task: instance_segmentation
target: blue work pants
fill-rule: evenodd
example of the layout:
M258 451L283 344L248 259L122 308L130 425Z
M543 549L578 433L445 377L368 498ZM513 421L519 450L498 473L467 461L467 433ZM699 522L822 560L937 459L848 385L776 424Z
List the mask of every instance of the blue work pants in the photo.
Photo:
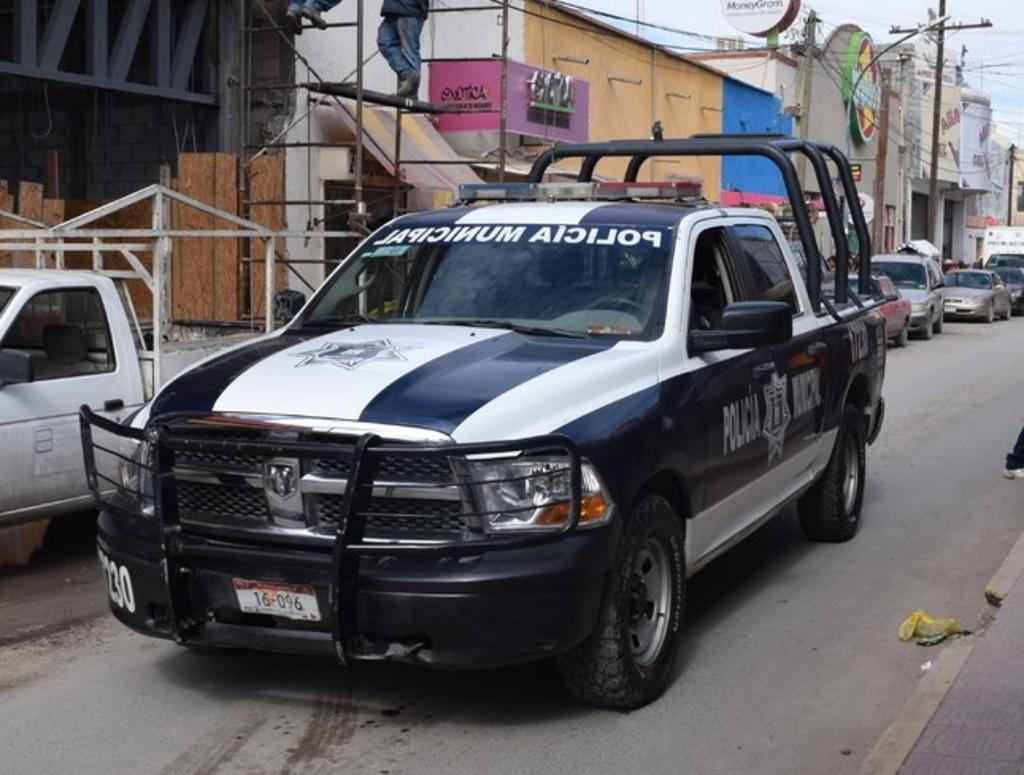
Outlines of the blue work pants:
M304 3L303 0L289 0L288 10L292 12L299 12L304 4L313 7L322 14L330 10L341 2L341 0L306 0Z
M400 78L407 78L414 74L419 76L422 63L420 52L420 38L425 19L411 16L388 16L383 19L378 30L378 48L389 65Z

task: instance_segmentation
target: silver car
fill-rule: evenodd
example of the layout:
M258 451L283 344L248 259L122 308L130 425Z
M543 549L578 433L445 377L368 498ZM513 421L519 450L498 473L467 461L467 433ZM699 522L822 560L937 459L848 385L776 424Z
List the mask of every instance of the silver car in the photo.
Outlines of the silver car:
M911 334L919 334L925 339L930 339L932 335L942 333L945 290L945 282L941 270L935 261L927 257L914 254L878 255L871 260L872 273L887 275L898 288L902 296L911 301L911 314L908 329Z
M980 270L958 270L946 274L947 293L945 301L944 312L946 318L980 319L990 323L997 317L1004 320L1009 319L1011 315L1011 294L1009 289L1000 277L994 271Z

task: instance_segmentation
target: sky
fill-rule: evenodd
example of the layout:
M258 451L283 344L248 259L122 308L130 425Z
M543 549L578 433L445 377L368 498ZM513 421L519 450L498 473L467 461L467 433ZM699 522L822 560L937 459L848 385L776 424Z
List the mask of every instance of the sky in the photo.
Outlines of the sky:
M982 90L991 97L997 123L1002 133L1024 145L1024 0L947 0L947 10L952 22L975 23L985 17L995 25L990 29L950 33L947 37L947 52L958 53L966 45L965 77L969 86ZM569 3L636 19L639 4L642 18L647 22L699 34L681 35L659 30L641 28L641 35L661 43L703 50L714 47L712 36L741 36L723 17L719 0L565 0ZM927 20L929 7L937 9L938 1L915 0L803 0L803 9L813 8L822 20L822 30L826 35L842 23L854 23L869 31L877 45L883 46L898 39L888 31L893 25L909 28ZM763 45L763 39L745 38L751 46ZM636 26L622 25L635 32Z

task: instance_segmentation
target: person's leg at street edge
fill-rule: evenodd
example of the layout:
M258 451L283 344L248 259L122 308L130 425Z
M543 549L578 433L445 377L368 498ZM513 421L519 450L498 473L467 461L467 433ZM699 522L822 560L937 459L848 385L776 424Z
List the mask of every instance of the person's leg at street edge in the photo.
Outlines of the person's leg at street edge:
M1024 479L1024 429L1022 429L1012 452L1007 455L1006 463L1006 467L1004 471L1004 477L1011 479Z
M398 91L399 96L417 98L420 79L420 73L422 62L420 52L420 38L425 19L413 16L404 16L397 19L397 26L403 55L408 64L408 69L402 76Z

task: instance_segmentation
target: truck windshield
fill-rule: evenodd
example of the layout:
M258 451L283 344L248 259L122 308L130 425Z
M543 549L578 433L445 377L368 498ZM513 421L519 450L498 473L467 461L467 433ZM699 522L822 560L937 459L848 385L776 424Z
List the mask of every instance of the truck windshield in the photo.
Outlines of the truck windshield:
M988 266L1009 267L1024 268L1024 255L1014 254L993 254L988 261Z
M871 263L873 271L886 275L900 288L923 289L927 288L927 275L924 267L920 264L899 262L882 262Z
M1001 268L995 271L1006 284L1014 288L1024 287L1024 270L1016 268Z
M992 287L992 283L991 276L980 272L954 272L946 275L946 281L948 286L955 287L961 287L977 289L987 289Z
M625 225L588 227L495 225L491 226L440 226L412 229L394 229L380 233L337 270L320 291L299 325L324 327L362 322L401 322L504 327L541 334L651 340L662 331L673 242L671 229L641 229Z
M16 289L4 286L0 286L0 313L2 313L7 304L14 295Z

